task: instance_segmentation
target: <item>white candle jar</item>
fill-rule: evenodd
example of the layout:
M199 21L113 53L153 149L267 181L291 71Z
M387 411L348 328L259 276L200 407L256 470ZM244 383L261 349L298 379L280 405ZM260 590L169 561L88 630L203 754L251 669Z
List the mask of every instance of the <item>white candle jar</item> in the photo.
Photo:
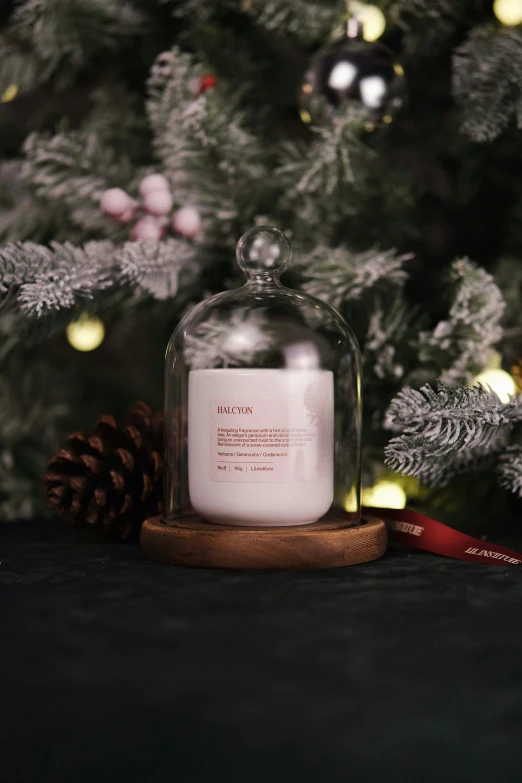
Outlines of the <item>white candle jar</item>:
M166 440L165 519L172 524L194 514L212 523L241 526L279 526L311 524L331 512L358 520L360 515L360 461L361 415L360 353L354 335L342 317L328 305L304 293L285 288L278 280L292 256L285 236L274 228L260 227L246 233L238 244L237 259L248 280L241 288L219 294L197 305L185 315L171 337L166 356L165 418Z

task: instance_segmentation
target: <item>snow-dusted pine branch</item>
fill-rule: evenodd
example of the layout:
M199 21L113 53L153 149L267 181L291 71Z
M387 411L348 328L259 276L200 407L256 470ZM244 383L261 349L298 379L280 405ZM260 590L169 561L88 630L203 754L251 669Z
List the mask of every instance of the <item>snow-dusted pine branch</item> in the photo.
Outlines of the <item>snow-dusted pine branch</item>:
M408 336L415 332L415 312L410 309L398 291L392 297L384 295L376 297L373 303L374 310L370 316L368 327L363 346L364 380L368 379L368 371L378 380L389 379L396 381L405 375L405 364L401 355L401 349L408 346Z
M50 247L28 243L12 243L0 249L0 300L10 294L25 318L38 318L54 313L71 310L87 300L93 300L111 288L122 296L127 288L131 294L145 292L160 300L177 294L179 276L184 274L192 281L199 270L195 246L183 240L171 239L165 242L128 242L121 248L105 241L88 243L81 248L68 243L51 243Z
M290 0L256 0L256 2L245 4L246 9L263 28L279 32L283 30L307 43L324 40L328 38L346 14L346 0Z
M31 89L52 77L58 86L64 86L72 81L82 66L100 51L106 48L115 48L121 41L138 32L145 21L144 16L136 7L126 0L19 0L0 42L0 94L12 83L20 90Z
M191 369L206 369L216 367L234 367L251 364L254 359L259 360L261 356L270 346L269 323L262 310L250 310L237 307L227 320L218 316L211 316L185 338L185 361Z
M80 249L69 243L62 244L54 243L48 248L30 243L17 243L0 250L0 263L4 262L6 267L12 269L11 285L19 287L17 297L22 313L30 317L39 317L53 311L71 310L79 300L93 299L96 294L114 285L117 275L112 262L113 246L108 242L90 242Z
M415 53L421 50L423 54L435 51L453 35L456 28L460 26L464 19L467 25L472 25L475 14L479 20L483 7L481 0L391 0L386 9L388 17L402 29L405 41L405 46L408 53Z
M180 239L171 238L163 242L127 242L116 256L116 264L121 273L122 280L127 281L138 289L148 293L155 298L161 300L177 295L181 275L185 282L192 281L200 270L197 245Z
M493 140L505 128L512 119L516 121L518 128L522 128L522 31L520 27L500 27L492 25L474 30L468 39L457 51L453 59L453 91L464 112L463 130L476 141L480 142Z
M376 155L361 137L366 119L362 112L349 110L343 115L335 118L323 126L314 129L317 138L307 147L294 142L281 145L281 158L276 174L284 191L283 204L299 216L296 226L296 231L308 229L321 232L342 218L356 213L360 207L361 194L365 193L370 173L370 165Z
M21 175L22 165L22 160L13 159L0 162L0 242L3 244L10 241L24 240L29 238L33 241L39 241L49 235L49 228L54 224L54 216L48 206L34 196L29 184L24 182Z
M306 150L302 146L290 143L283 147L289 159L282 162L278 174L293 184L294 194L322 194L326 196L332 196L344 182L355 185L365 177L365 164L374 155L360 137L360 132L365 119L361 112L348 111L345 115L336 118L325 127L314 128L317 138Z
M155 135L155 150L171 183L175 201L184 204L195 203L202 212L217 221L230 221L243 214L244 221L252 219L254 202L270 181L259 140L247 130L235 101L222 91L220 84L198 95L199 87L205 69L189 55L174 48L158 57L152 69L148 84L149 98L147 106L150 123Z
M57 213L65 213L73 226L89 237L95 234L117 238L121 233L121 227L106 217L99 206L99 199L105 189L116 186L126 186L132 175L132 167L125 155L117 155L114 149L105 145L96 134L79 131L72 131L51 136L34 133L27 138L24 147L26 156L22 171L22 177L32 188L37 197Z
M479 386L469 389L463 386L451 388L439 382L434 390L428 384L419 391L408 389L403 389L391 403L385 416L385 427L399 434L390 441L385 450L386 463L390 468L405 474L418 477L423 483L441 486L447 483L452 477L473 467L496 454L505 447L514 425L522 421L522 402L518 397L506 404L501 403L496 394Z
M497 466L497 472L500 485L522 498L522 445L518 444L514 444L507 447L504 452L499 458Z
M420 363L441 377L442 382L452 384L469 381L485 367L489 349L499 341L502 335L501 320L505 306L502 295L492 276L487 272L466 259L459 259L452 266L450 280L452 287L452 300L447 320L440 321L432 332L420 332L418 345Z
M327 302L337 309L341 308L343 303L359 299L367 292L387 288L402 287L407 277L407 273L404 266L410 255L398 255L394 249L383 251L377 248L361 252L354 252L342 247L334 248L320 245L298 258L305 280L304 289L310 294Z
M36 513L43 514L43 493L34 489L41 486L41 478L47 461L58 445L64 420L69 412L71 401L71 379L58 371L49 363L33 356L29 362L22 354L3 364L0 374L0 521L12 521L22 518L27 518Z

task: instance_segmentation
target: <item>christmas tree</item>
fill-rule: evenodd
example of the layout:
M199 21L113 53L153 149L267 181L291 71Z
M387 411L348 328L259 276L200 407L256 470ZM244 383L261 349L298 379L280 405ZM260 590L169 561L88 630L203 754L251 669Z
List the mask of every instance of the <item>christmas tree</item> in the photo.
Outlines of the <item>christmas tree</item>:
M89 426L100 411L117 415L137 398L161 408L163 355L168 336L186 309L211 293L240 284L234 261L235 242L252 225L270 224L284 231L293 243L294 263L285 280L336 306L354 328L364 355L364 482L369 488L382 478L402 482L414 495L422 492L417 485L443 487L450 504L463 489L454 479L462 473L482 482L474 500L522 495L522 403L514 391L522 345L521 274L522 232L522 180L516 175L522 159L522 4L517 0L377 0L370 4L332 0L20 0L2 5L0 16L0 520L42 513L45 464L67 433ZM215 339L193 348L204 352Z

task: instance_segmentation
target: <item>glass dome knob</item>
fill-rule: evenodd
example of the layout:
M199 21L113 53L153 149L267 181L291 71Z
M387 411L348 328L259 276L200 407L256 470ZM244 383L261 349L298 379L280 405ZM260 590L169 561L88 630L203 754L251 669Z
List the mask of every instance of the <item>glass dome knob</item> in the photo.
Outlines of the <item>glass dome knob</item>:
M285 271L291 259L291 249L288 241L282 232L272 227L260 226L245 233L238 242L236 255L238 263L243 272L250 278L270 278L277 277Z

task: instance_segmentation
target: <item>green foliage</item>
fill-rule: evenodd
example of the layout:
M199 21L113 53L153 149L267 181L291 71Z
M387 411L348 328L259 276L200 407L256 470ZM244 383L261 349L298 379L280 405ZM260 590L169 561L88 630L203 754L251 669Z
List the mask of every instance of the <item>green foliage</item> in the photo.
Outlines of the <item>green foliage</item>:
M71 315L89 301L99 299L109 290L118 293L122 302L146 292L158 299L177 296L179 276L193 283L199 270L195 246L183 240L171 239L164 242L131 242L119 247L108 241L88 242L82 247L54 242L48 247L31 243L12 243L0 249L0 303L9 303L10 311L26 319L41 319L61 313L71 321ZM40 340L45 333L40 329Z
M411 257L407 255L398 255L395 250L380 251L377 247L360 253L353 252L343 247L335 248L319 245L311 251L302 255L300 261L305 281L304 288L309 294L325 300L335 308L341 310L344 303L359 299L368 293L398 286L402 287L407 276L404 264Z
M385 427L399 434L390 441L385 450L386 460L388 467L419 479L429 485L443 486L454 476L482 466L486 460L497 455L505 446L515 424L522 422L522 404L518 399L504 405L493 392L487 391L479 385L471 389L460 387L452 388L438 382L435 391L428 384L419 391L408 389L402 390L391 403L385 417Z
M243 4L245 8L253 17L260 26L276 33L283 30L307 43L328 39L334 27L339 25L340 21L347 18L347 12L346 3L340 0L247 0Z
M21 161L15 160L0 162L0 240L5 242L28 239L39 241L44 239L56 228L55 214L36 198L31 188L23 181L21 173L22 167Z
M38 491L48 458L58 446L64 420L69 413L70 392L65 375L58 372L47 362L20 354L3 365L3 371L0 375L0 521L11 521L44 513L43 491ZM25 363L31 361L31 372L26 372Z
M518 496L522 498L522 446L519 444L514 444L506 448L505 452L499 458L497 469L500 484L504 487Z
M183 240L171 238L163 242L127 242L116 255L115 259L123 281L127 281L131 285L139 292L148 293L156 299L161 300L176 297L181 281L187 288L196 281L200 266L195 245Z
M84 239L99 235L117 238L122 236L122 229L102 213L99 204L100 196L106 188L127 185L131 177L132 169L130 162L125 155L118 155L113 148L104 144L96 134L82 131L72 131L53 135L31 134L24 144L25 160L21 175L26 182L30 182L35 196L56 214L59 230L56 235L59 240L62 236Z
M420 332L418 346L420 363L438 373L444 382L454 384L471 380L485 365L489 348L500 340L502 333L500 324L505 305L502 295L492 276L484 270L478 267L467 259L461 259L453 263L450 276L451 294L451 304L447 319L439 322L433 331Z
M198 96L199 84L204 71L190 56L175 48L160 55L153 67L149 81L148 115L153 132L156 152L172 185L175 201L182 204L195 203L202 212L218 223L221 232L226 232L230 224L249 225L269 175L262 147L258 139L246 129L240 112L231 97L218 86Z
M294 215L296 220L293 226L297 238L310 241L313 236L316 242L328 239L336 223L356 214L367 191L369 167L376 155L362 138L365 117L359 112L350 111L326 126L315 128L314 139L310 145L289 142L281 145L282 157L275 173L282 191L282 206Z
M476 141L482 142L492 140L504 130L510 121L514 118L519 129L522 128L522 33L520 28L500 27L488 27L474 29L466 42L458 48L454 57L454 69L453 88L455 96L464 111L463 130Z
M131 3L124 0L19 0L0 44L0 93L11 84L16 84L23 92L54 77L58 87L63 87L71 82L82 67L104 49L117 47L121 41L138 32L144 23L144 17Z
M388 380L395 384L403 379L407 368L413 357L410 347L418 324L418 317L415 311L408 306L400 292L383 292L376 295L373 303L374 308L369 320L368 326L363 345L364 350L363 355L364 366L363 381L367 382L369 372L378 381Z
M385 0L379 4L384 5L393 20L403 31L406 39L405 44L409 52L423 54L433 52L439 46L447 41L455 32L456 28L465 25L470 25L481 19L483 12L483 0Z
M123 170L116 172L118 177L126 184L127 174L125 167L129 165L127 161L141 161L144 156L148 163L150 154L144 153L150 143L148 125L143 104L135 93L130 92L128 88L122 83L117 82L103 85L93 90L90 95L92 108L83 121L81 129L88 139L93 136L114 150L114 157L121 161L120 165Z
M78 300L92 299L97 292L103 291L115 284L117 277L110 261L113 251L112 245L108 242L93 242L80 249L68 243L61 245L52 242L50 250L27 243L15 249L24 253L24 264L15 264L17 270L26 265L24 281L20 283L18 299L22 313L29 317L40 317L53 311L70 310L77 304ZM12 246L6 246L3 258L13 258Z

